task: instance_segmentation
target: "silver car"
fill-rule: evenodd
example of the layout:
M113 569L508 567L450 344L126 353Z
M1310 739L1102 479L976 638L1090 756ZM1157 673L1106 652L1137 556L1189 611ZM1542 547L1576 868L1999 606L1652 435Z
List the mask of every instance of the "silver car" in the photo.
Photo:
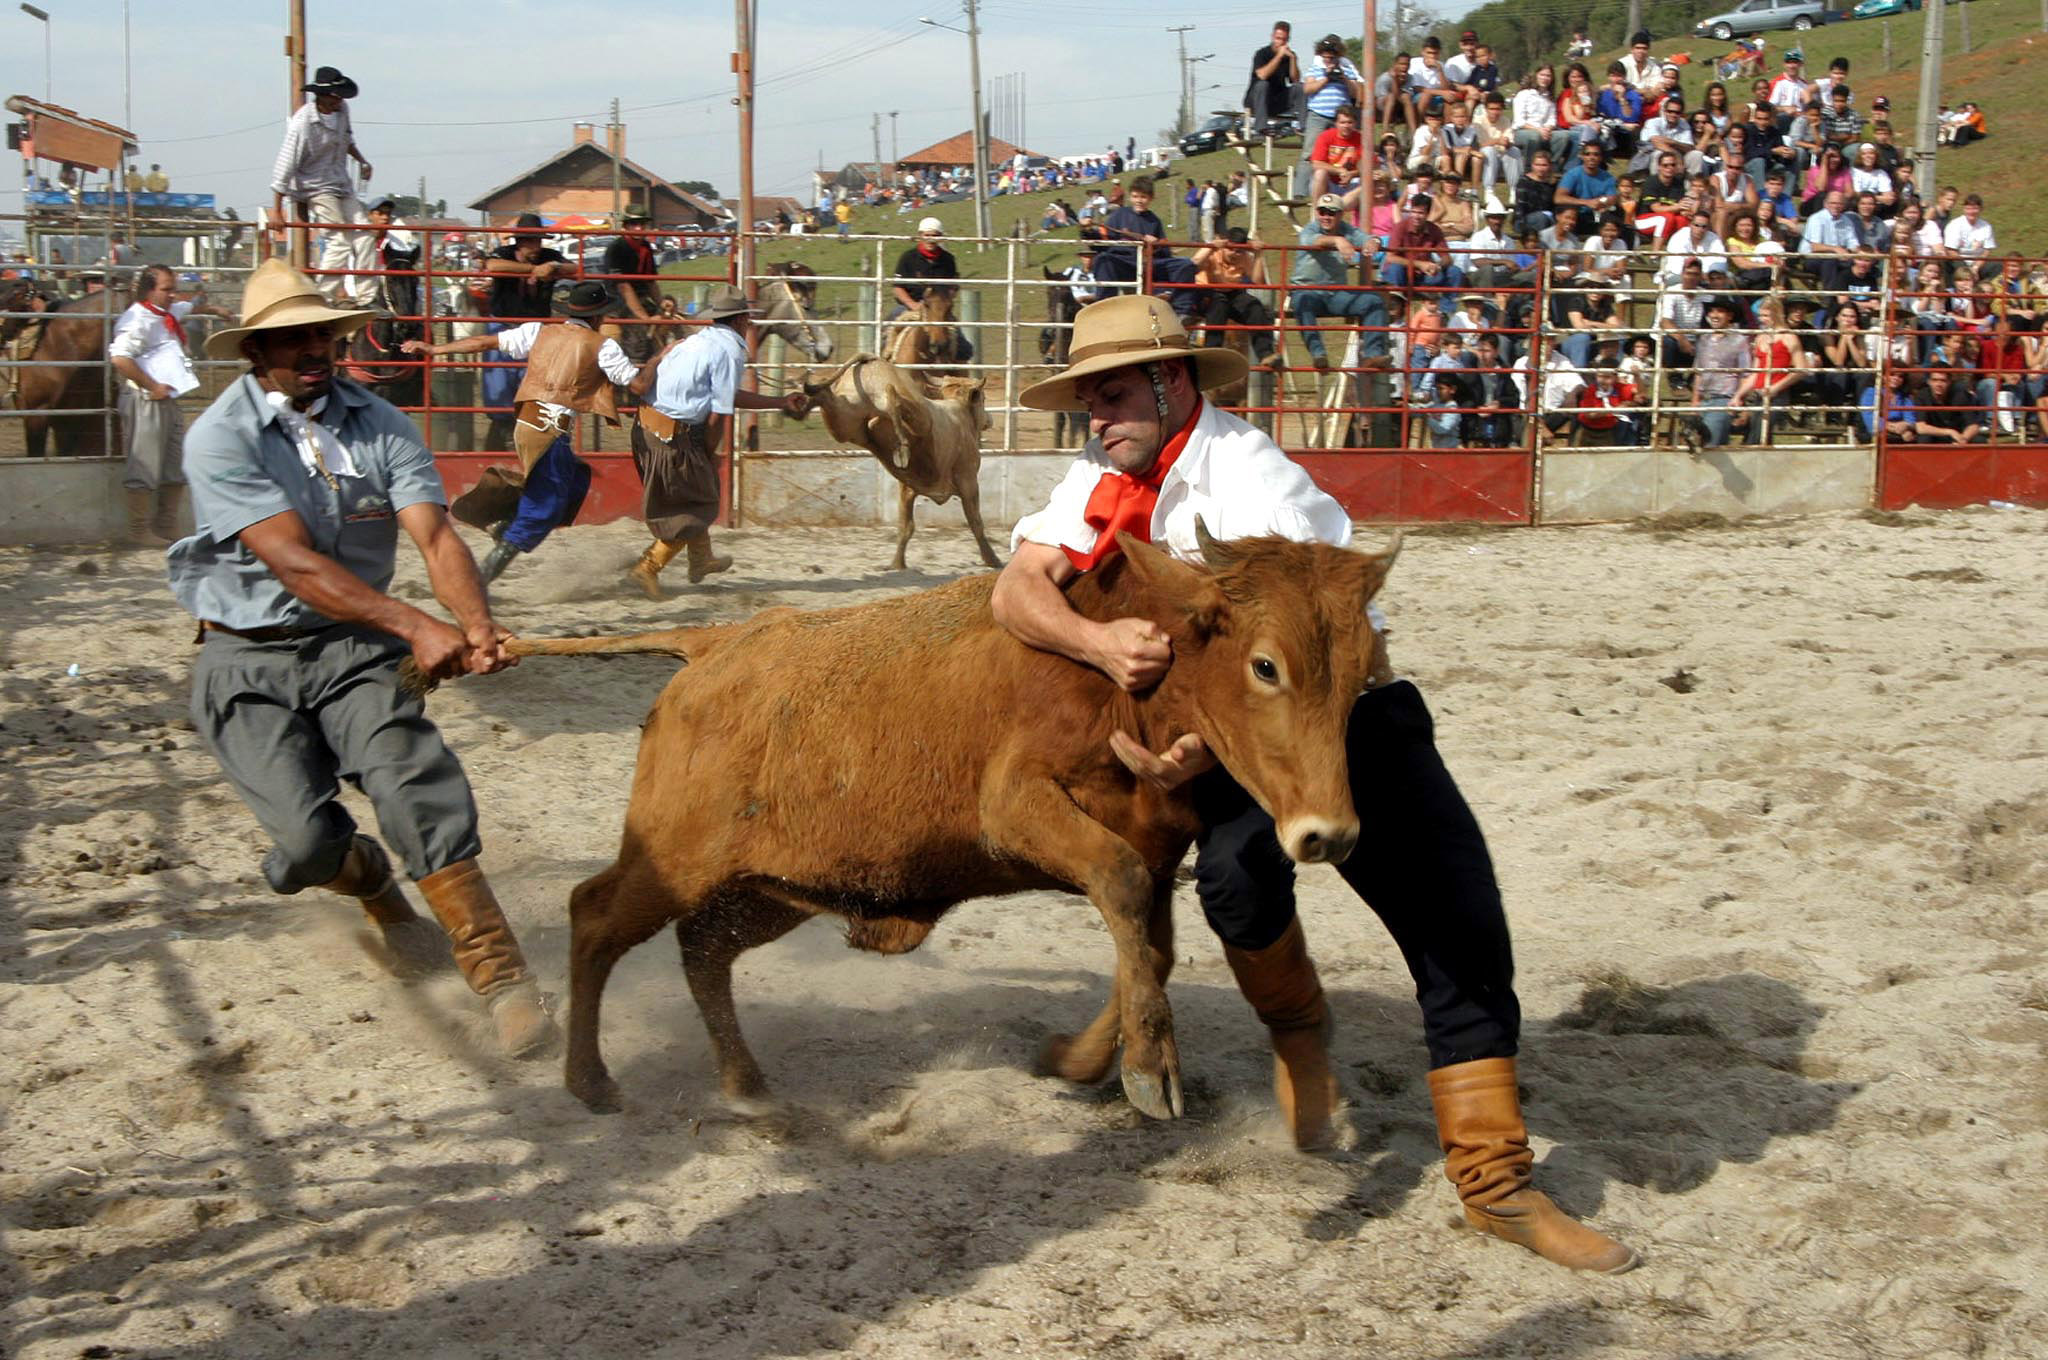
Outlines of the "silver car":
M1787 28L1806 32L1827 20L1824 0L1744 0L1732 10L1700 20L1693 28L1697 35L1724 42L1740 35Z

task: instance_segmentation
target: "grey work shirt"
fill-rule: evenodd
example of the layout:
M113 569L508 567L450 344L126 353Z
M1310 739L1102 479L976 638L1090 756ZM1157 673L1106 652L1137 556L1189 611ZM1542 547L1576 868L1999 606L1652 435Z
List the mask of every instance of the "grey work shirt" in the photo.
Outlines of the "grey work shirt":
M396 513L414 504L447 505L443 484L415 425L403 412L356 383L335 377L319 420L347 447L359 476L335 475L335 486L307 468L294 441L253 376L245 375L218 396L185 434L184 467L197 528L194 534L179 541L168 552L170 587L182 606L199 619L237 629L322 627L331 622L293 595L238 536L246 527L289 510L299 514L315 550L331 558L374 590L387 591L394 574L399 530Z

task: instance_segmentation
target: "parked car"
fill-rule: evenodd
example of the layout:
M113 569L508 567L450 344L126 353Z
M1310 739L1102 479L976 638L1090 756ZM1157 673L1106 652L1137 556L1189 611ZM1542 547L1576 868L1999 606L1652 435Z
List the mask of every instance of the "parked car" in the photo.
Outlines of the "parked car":
M1862 19L1891 16L1921 10L1923 0L1863 0L1848 13L1851 19ZM1950 4L1958 3L1958 0L1945 0Z
M1201 127L1182 136L1178 144L1181 154L1192 156L1216 151L1223 147L1237 127L1239 120L1237 115L1223 114L1210 117Z
M1733 9L1702 19L1693 27L1696 35L1726 42L1738 35L1788 28L1803 32L1822 24L1830 18L1823 0L1744 0Z

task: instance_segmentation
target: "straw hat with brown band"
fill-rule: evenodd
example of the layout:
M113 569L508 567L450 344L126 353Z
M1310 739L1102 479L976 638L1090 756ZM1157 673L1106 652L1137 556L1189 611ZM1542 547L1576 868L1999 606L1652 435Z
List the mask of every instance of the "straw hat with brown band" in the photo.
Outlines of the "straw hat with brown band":
M322 324L331 325L338 341L367 326L377 315L372 311L338 308L329 305L310 278L277 256L260 263L251 273L244 290L240 325L211 334L204 346L207 356L218 359L237 358L244 338L263 330Z
M1184 358L1194 361L1197 388L1208 390L1245 377L1248 363L1242 352L1219 347L1194 347L1180 319L1163 299L1142 295L1124 295L1099 301L1081 309L1074 319L1068 369L1023 390L1017 398L1023 406L1047 411L1081 411L1088 408L1074 392L1075 380L1118 368Z

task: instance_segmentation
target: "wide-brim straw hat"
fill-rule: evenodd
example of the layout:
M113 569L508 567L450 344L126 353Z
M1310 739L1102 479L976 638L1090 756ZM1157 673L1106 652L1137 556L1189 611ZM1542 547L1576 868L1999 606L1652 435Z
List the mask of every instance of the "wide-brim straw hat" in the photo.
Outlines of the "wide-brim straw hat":
M1067 370L1024 389L1017 400L1028 408L1052 411L1079 411L1087 408L1074 391L1076 380L1118 368L1181 358L1194 360L1197 388L1207 390L1244 378L1249 370L1245 355L1230 348L1193 346L1179 317L1163 299L1144 295L1123 295L1092 303L1075 315Z
M239 356L242 339L263 330L319 324L333 325L337 341L355 333L376 318L372 311L331 307L311 279L278 256L261 262L250 275L244 291L240 325L211 334L203 346L208 357L228 360Z

